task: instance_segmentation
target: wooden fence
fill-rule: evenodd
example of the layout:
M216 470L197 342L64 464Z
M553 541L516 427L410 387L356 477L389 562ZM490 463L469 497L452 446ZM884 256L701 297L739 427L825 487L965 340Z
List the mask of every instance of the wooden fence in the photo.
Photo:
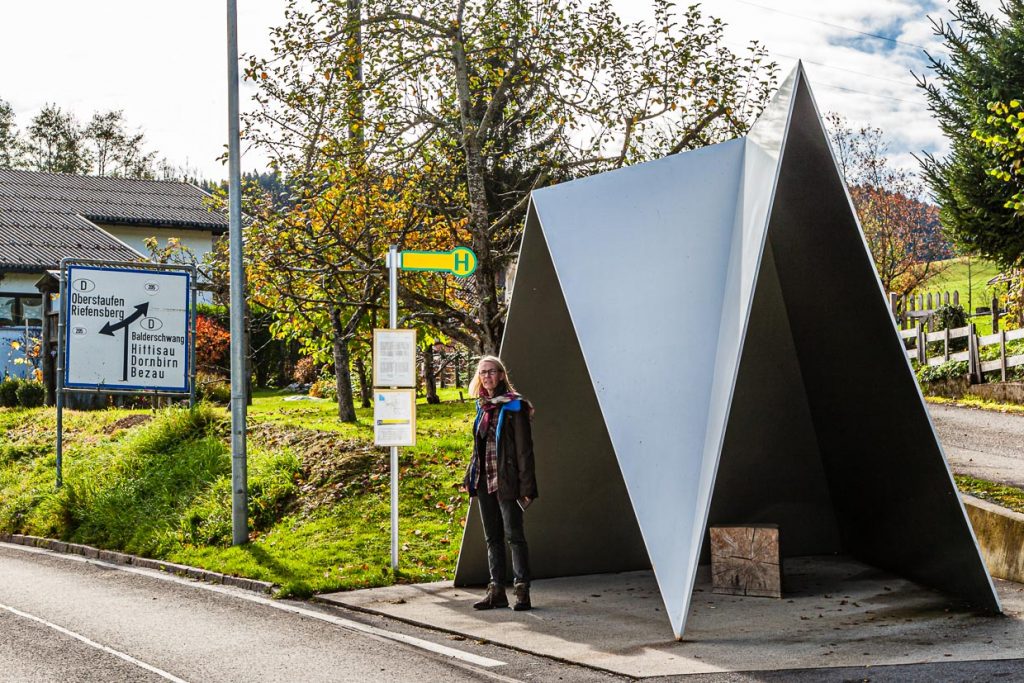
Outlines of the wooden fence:
M1024 329L1002 330L989 335L979 336L973 323L964 327L927 332L924 325L915 325L912 329L900 330L899 334L907 345L906 352L908 357L916 360L923 365L939 365L951 361L967 361L969 374L972 383L982 383L986 372L1000 372L1000 381L1006 381L1008 368L1024 365L1024 354L1007 355L1007 342L1024 339ZM982 349L995 345L999 346L999 357L991 360L981 361ZM951 341L963 338L967 338L967 350L951 352ZM942 352L935 355L929 355L929 345L942 342Z
M889 293L889 303L894 316L900 328L906 330L913 328L915 324L926 322L930 324L939 307L953 305L960 306L960 297L958 291L946 291L902 296L895 293ZM967 311L969 318L973 318L981 316L991 316L993 332L998 331L1001 317L1007 312L1001 309L998 297L993 297L989 306L977 307L973 312Z

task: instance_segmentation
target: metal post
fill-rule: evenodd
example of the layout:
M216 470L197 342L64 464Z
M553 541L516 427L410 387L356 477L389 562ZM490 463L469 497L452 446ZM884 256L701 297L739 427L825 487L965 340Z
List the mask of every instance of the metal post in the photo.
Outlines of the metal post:
M230 307L231 407L232 497L232 545L242 545L248 542L247 513L246 399L244 313L245 297L241 211L238 50L237 45L237 0L227 0L228 83L229 173Z
M392 446L390 450L391 519L391 564L392 570L397 570L398 566L398 460L398 447ZM389 329L397 329L397 296L398 274L398 253L397 246L391 245L389 249L387 264L389 269Z
M974 323L969 323L968 346L968 355L970 382L972 384L981 384L981 374L979 366L979 359L977 345L976 327Z
M191 339L189 353L190 353L189 376L189 405L190 409L195 408L197 391L196 384L196 370L197 366L196 357L197 308L198 300L198 296L197 269L193 265L191 275L191 296L190 303L191 307L190 322L190 333Z
M62 487L63 427L64 388L63 383L64 366L65 304L66 300L65 285L66 278L65 274L66 264L62 261L60 265L58 311L58 334L57 355L55 384L56 394L56 489ZM46 353L50 352L46 348Z

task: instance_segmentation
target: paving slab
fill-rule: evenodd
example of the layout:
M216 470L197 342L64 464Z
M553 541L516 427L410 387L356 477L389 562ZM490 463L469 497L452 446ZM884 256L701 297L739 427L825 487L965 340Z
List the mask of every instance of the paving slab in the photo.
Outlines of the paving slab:
M1024 584L995 580L1005 615L993 616L974 613L941 594L845 557L785 559L782 599L712 594L709 571L699 573L684 641L675 640L651 571L571 577L536 581L532 584L533 611L516 613L509 609L476 612L471 606L483 591L454 587L451 581L397 586L321 595L325 602L384 615L558 659L636 677L689 674L1024 658Z

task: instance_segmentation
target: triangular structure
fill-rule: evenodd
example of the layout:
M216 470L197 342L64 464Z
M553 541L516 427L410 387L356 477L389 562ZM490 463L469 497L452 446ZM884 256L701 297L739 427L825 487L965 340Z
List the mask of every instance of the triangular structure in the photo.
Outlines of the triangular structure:
M977 608L999 612L999 603L888 309L866 244L833 157L802 67L798 65L745 138L536 191L529 212L502 351L518 389L535 403L534 438L541 499L528 511L527 532L535 578L653 568L674 633L681 638L708 523L778 523L784 557L841 552L963 599ZM486 558L476 509L470 512L456 576L456 585L486 582Z

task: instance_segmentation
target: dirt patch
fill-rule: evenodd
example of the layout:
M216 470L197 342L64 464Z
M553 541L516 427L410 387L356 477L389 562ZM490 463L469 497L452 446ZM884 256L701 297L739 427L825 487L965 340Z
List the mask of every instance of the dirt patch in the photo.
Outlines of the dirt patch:
M333 504L352 494L365 492L387 476L388 461L379 450L363 441L346 439L335 433L290 427L282 427L264 423L251 426L249 434L254 443L266 448L289 448L299 457L301 467L299 496L292 507L294 511L309 512L320 507Z
M130 429L149 422L153 419L153 415L149 414L133 414L118 419L109 425L103 430L105 434L111 435L120 430Z

